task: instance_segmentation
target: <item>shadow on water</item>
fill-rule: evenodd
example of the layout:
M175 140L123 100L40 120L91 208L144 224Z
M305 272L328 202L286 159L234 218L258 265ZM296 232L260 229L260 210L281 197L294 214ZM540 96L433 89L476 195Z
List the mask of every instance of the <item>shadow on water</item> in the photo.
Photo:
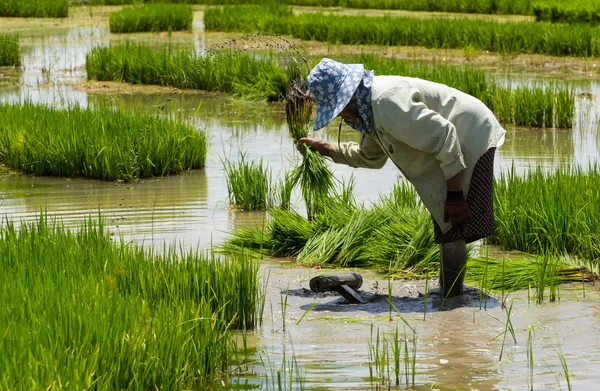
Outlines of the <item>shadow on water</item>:
M389 313L391 308L393 314L403 314L428 313L446 311L450 311L461 308L479 308L485 302L486 308L496 308L502 305L499 300L475 288L466 287L463 295L449 298L445 298L439 288L431 289L426 295L420 290L412 295L391 295L391 307L389 301L390 297L386 294L358 290L359 295L367 302L363 304L350 304L338 294L334 292L320 293L316 294L305 288L282 290L282 294L290 296L313 297L325 300L330 297L331 301L320 301L311 311L316 312L350 313L358 311L377 315ZM312 306L309 304L299 306L302 310L306 311Z

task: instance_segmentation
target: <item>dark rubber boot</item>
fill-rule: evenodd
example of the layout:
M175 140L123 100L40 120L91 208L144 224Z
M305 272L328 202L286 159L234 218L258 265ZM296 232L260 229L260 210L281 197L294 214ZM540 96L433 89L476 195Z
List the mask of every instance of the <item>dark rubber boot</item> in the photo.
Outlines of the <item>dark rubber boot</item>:
M444 297L451 297L461 295L463 290L463 282L466 270L467 255L466 244L464 241L457 241L446 243L440 245L440 285L444 293Z

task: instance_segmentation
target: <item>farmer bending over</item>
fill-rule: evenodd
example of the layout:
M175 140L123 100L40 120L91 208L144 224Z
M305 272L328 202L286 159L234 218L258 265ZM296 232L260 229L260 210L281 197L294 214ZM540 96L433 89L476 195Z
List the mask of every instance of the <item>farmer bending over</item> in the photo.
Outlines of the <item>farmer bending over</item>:
M495 149L503 144L505 132L493 114L480 100L447 86L419 79L399 76L375 76L373 71L365 70L362 64L344 64L328 59L323 59L310 73L307 80L309 92L317 104L314 129L318 131L339 115L348 125L361 133L361 142L331 143L305 137L298 141L298 146L305 144L337 163L347 164L352 167L382 168L389 157L402 173L413 185L422 201L432 215L436 242L441 245L440 284L446 297L461 294L467 259L466 244L490 235L494 232L493 191L493 165Z

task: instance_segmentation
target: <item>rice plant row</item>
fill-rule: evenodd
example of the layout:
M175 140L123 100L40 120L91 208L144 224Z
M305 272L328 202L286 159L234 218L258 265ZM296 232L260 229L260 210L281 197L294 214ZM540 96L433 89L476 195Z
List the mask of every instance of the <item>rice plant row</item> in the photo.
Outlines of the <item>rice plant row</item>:
M193 18L193 11L190 6L186 5L170 4L150 4L140 7L134 7L126 8L118 12L111 13L109 19L109 25L111 33L155 32L164 31L172 31L191 30Z
M533 9L536 21L540 22L544 21L554 23L583 23L595 25L600 24L600 4L596 4L596 8L591 9L575 7L570 3L568 7L560 6L536 5Z
M0 104L0 115L3 119L0 123L0 161L8 167L39 175L76 176L109 180L132 180L145 177L170 175L204 166L206 154L206 133L174 120L160 119L103 108L98 110L84 109L74 106L64 110L24 103L14 105Z
M121 81L136 84L144 84L167 85L179 88L197 89L232 93L251 98L259 98L274 101L283 99L287 86L287 74L272 57L260 58L249 54L237 53L219 53L203 55L167 49L159 50L148 46L132 44L94 48L86 55L86 70L89 78L101 81Z
M286 70L274 56L257 56L242 52L221 52L214 54L202 55L170 50L159 50L142 45L128 44L126 45L93 48L87 55L86 66L89 78L104 81L113 80L141 84L169 85L175 87L227 92L254 98L266 99L271 101L282 100L286 95L288 75ZM563 86L524 86L513 88L486 76L484 72L470 68L451 67L444 65L433 66L429 63L384 58L369 55L340 58L345 62L364 63L367 68L375 70L376 74L394 74L421 78L449 85L479 98L490 107L502 122L523 126L568 128L572 126L575 108L573 89Z
M20 53L19 34L0 34L0 66L18 66L21 64Z
M458 13L487 14L522 15L534 15L538 9L556 9L560 13L570 10L588 10L592 7L597 7L600 3L596 0L581 0L567 4L559 0L539 0L535 1L529 0L524 1L516 0L431 0L423 1L401 0L90 0L90 4L101 4L105 5L147 3L159 2L164 3L178 3L212 5L261 4L275 3L300 6L327 7L338 7L363 9L401 10L412 11ZM569 7L564 11L564 7Z
M308 13L293 15L291 7L261 6L229 6L206 10L204 18L206 29L213 31L268 32L289 35L296 38L342 44L368 45L369 44L394 46L398 45L421 46L431 48L469 48L504 53L520 53L591 57L600 55L600 31L588 25L557 25L548 23L528 22L497 22L485 20L446 19L432 18L341 16L318 13Z
M260 307L258 265L247 258L239 257L229 261L215 258L209 254L168 248L158 252L149 251L130 243L112 241L102 224L88 219L77 231L71 231L42 214L37 222L22 224L18 229L8 220L0 229L0 296L2 303L0 310L0 388L5 390L70 388L77 389L204 389L220 379L235 356L236 351L232 330L238 328L252 328L257 320L257 311Z
M52 17L61 18L68 16L69 5L68 0L0 0L0 17L37 17L48 18Z
M600 245L597 239L600 235L600 167L594 164L584 171L579 168L561 168L548 174L540 169L531 170L524 176L517 175L513 170L502 175L495 186L496 235L491 238L491 242L498 244L504 248L539 254L545 252L574 254L585 260L598 262L600 258Z

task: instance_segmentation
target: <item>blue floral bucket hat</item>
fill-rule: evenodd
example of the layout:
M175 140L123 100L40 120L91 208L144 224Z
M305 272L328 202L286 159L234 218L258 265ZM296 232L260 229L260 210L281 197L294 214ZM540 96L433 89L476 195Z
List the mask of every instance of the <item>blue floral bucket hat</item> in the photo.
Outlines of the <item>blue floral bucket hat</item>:
M314 131L318 130L324 127L334 119L344 108L350 101L354 93L361 82L364 74L364 66L361 64L343 64L327 58L323 58L310 72L307 79L307 86L310 93L317 104L316 114L314 122Z

